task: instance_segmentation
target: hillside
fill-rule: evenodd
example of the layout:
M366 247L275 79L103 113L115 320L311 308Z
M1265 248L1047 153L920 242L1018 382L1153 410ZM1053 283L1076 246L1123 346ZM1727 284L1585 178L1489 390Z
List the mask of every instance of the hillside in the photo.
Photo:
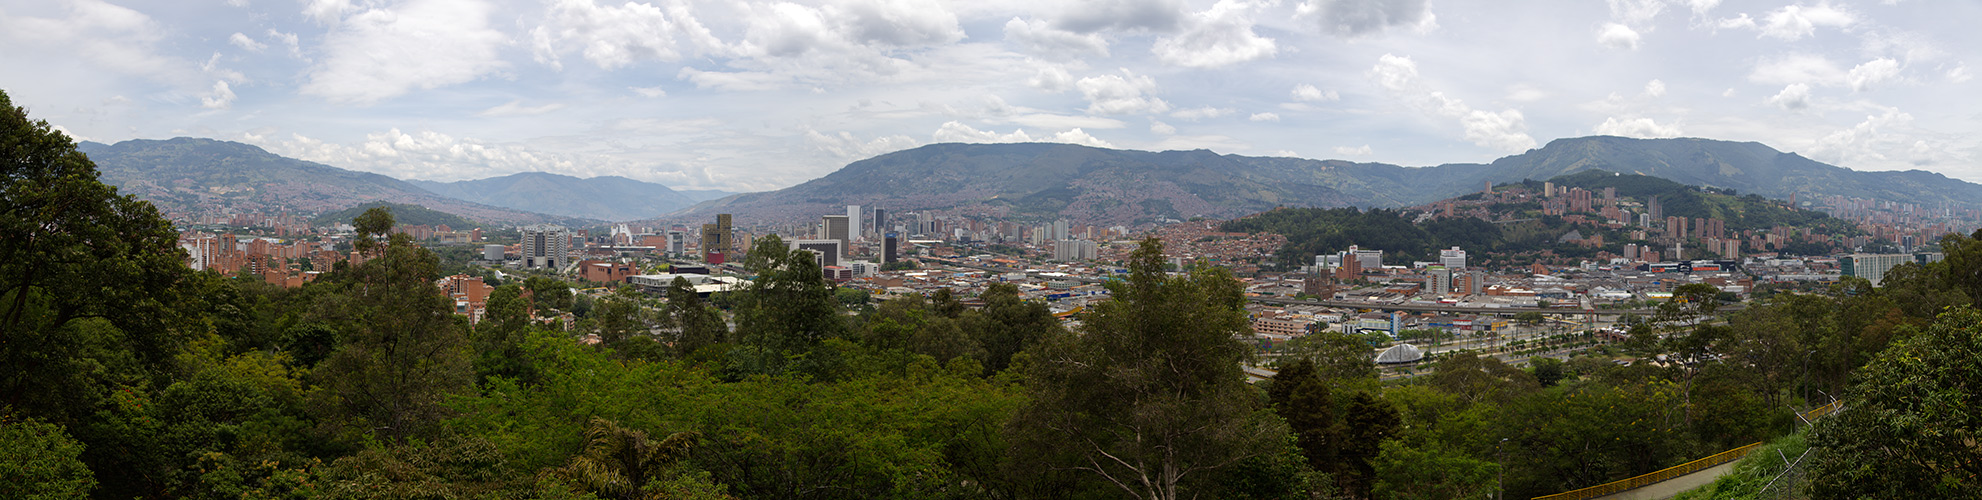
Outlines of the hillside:
M493 178L452 182L410 181L414 185L435 193L467 201L533 212L610 221L616 221L650 218L685 208L709 198L696 199L662 185L615 176L586 178L538 172L526 172Z
M129 140L112 145L84 142L77 147L98 165L102 181L153 203L169 214L219 210L239 212L290 210L305 212L331 212L377 200L420 205L491 223L532 223L568 219L448 198L385 175L346 170L322 164L279 156L254 146L241 143L184 137L166 140Z
M311 225L323 226L341 223L350 225L354 219L373 207L385 207L392 213L395 226L408 226L413 225L434 226L445 225L456 230L463 230L481 225L453 214L416 205L398 204L386 202L373 202L337 211L320 214L310 220Z
M823 177L779 191L747 194L699 204L676 218L701 218L719 212L763 220L805 219L846 204L879 205L902 210L956 207L1023 217L1069 219L1096 224L1124 224L1167 217L1231 217L1278 206L1391 208L1417 205L1480 191L1486 182L1505 183L1552 178L1592 170L1641 174L1684 183L1786 200L1793 193L1858 197L1931 206L1942 203L1969 205L1982 198L1982 186L1924 171L1862 172L1825 164L1758 144L1698 139L1635 139L1599 136L1555 140L1547 146L1485 164L1459 163L1427 167L1276 157L1253 157L1198 151L1141 152L1059 144L936 144L857 161Z

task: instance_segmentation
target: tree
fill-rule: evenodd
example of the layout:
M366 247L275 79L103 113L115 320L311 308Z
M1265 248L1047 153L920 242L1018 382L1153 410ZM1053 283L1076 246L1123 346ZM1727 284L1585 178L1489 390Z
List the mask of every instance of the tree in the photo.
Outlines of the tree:
M74 426L94 412L94 406L117 386L158 378L172 372L174 357L197 322L182 315L183 287L188 273L183 252L176 247L177 234L152 206L100 182L94 163L76 149L71 139L45 122L33 120L0 91L0 407L10 406L28 416L45 418L54 424Z
M352 220L356 235L353 241L354 248L361 254L369 256L374 255L382 249L381 239L385 238L395 224L394 218L389 207L385 206L371 207Z
M349 325L338 348L314 374L326 390L323 394L334 417L362 429L377 431L398 442L425 432L449 411L442 404L447 396L467 391L473 376L465 333L465 321L454 315L452 302L433 283L438 278L437 257L414 244L402 233L393 236L380 257L357 266L345 287L350 300L342 304L320 304L318 313L325 322Z
M89 469L78 459L84 446L65 433L60 426L32 420L16 420L12 415L0 415L0 497L36 500L84 499L97 484Z
M644 431L623 427L609 420L593 417L586 431L586 442L584 450L562 467L546 469L540 473L540 477L569 484L581 490L618 500L662 498L643 492L650 483L660 478L667 468L686 456L699 435L692 432L678 432L658 441L651 441Z
M1303 360L1312 362L1318 375L1324 380L1334 382L1377 378L1377 372L1371 343L1363 337L1322 328L1310 328L1309 333L1288 342L1277 362L1284 364Z
M965 311L960 318L962 329L983 348L983 363L988 373L1002 372L1010 366L1014 356L1044 342L1068 334L1044 302L1023 301L1016 286L1006 283L996 283L989 286L981 295L986 305L980 311Z
M523 296L523 287L513 284L495 287L486 299L483 319L473 327L472 343L476 356L474 365L478 381L499 376L526 382L534 380L537 374L530 352L526 348L526 342L535 327L529 316L527 300Z
M1378 457L1384 442L1397 435L1401 427L1401 417L1393 405L1366 392L1356 392L1350 399L1345 409L1344 424L1346 428L1339 451L1340 459L1338 482L1355 498L1371 498L1374 486L1377 479L1374 463Z
M1336 470L1340 436L1345 430L1338 421L1329 387L1317 374L1313 361L1302 359L1276 373L1267 391L1271 408L1285 420L1310 468L1324 472Z
M609 347L618 347L622 342L635 338L649 338L652 331L660 321L647 307L643 296L631 286L620 286L604 299L599 300L591 315L603 344Z
M825 359L816 356L808 358L824 339L841 337L845 329L831 283L825 280L818 263L811 252L789 248L774 234L755 240L744 266L757 276L738 297L736 342L745 348L743 372L772 373L784 371L792 360L816 374L823 373Z
M1097 305L1087 318L1082 335L1047 346L1028 366L1025 385L1033 397L1007 428L1007 435L1053 470L1077 471L1140 498L1167 500L1184 497L1202 477L1251 457L1278 450L1285 433L1284 424L1262 409L1239 368L1251 348L1236 337L1250 335L1241 285L1224 268L1197 268L1185 276L1166 276L1161 241L1151 237L1130 256L1128 280L1108 284L1113 299Z
M1892 346L1863 368L1843 400L1843 410L1817 423L1810 437L1811 445L1822 450L1812 465L1812 498L1975 498L1982 495L1982 451L1975 446L1982 419L1972 410L1982 405L1982 337L1982 312L1965 306L1945 313L1934 323Z
M525 280L523 287L531 291L530 297L534 308L541 312L545 310L572 311L574 303L574 295L569 284L555 278L540 276L533 276Z
M705 347L723 342L729 335L729 330L719 311L703 302L692 286L685 278L678 276L670 283L667 295L668 302L665 311L669 324L676 329L671 343L676 357L685 359Z

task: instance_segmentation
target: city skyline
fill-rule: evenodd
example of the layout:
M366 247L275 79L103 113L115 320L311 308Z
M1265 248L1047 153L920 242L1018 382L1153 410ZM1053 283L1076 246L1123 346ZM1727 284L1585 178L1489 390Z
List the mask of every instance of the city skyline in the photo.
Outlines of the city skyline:
M1052 141L1146 150L1206 148L1223 153L1374 161L1416 166L1491 160L1564 137L1600 134L1755 141L1855 170L1924 169L1971 181L1982 180L1975 134L1982 111L1964 103L1976 84L1961 48L1975 43L1960 21L1977 18L1978 5L1916 2L1771 2L1625 0L1480 6L1380 0L1004 3L917 2L749 3L440 0L287 2L240 0L190 7L82 0L39 2L0 0L0 37L16 50L0 52L0 84L39 117L86 141L197 136L251 143L288 156L411 179L460 180L535 170L579 176L619 175L685 189L770 190L816 178L857 159L934 142Z

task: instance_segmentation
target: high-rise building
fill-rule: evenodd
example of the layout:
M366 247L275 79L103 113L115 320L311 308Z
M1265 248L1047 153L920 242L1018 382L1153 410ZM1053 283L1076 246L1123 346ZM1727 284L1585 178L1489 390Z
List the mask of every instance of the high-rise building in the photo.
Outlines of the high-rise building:
M1453 289L1453 270L1442 265L1432 265L1425 270L1428 277L1428 289L1432 294L1441 296L1450 295Z
M665 254L671 257L678 257L685 253L685 233L682 231L670 230L666 232L666 239Z
M1456 245L1447 250L1441 250L1439 260L1440 264L1450 269L1462 269L1466 267L1466 252Z
M828 239L841 241L841 253L847 252L851 243L849 219L846 215L827 215L822 217L819 239Z
M1894 267L1900 264L1913 261L1915 256L1903 254L1853 254L1839 259L1840 268L1843 275L1860 277L1867 280L1874 286L1880 285L1884 275Z
M899 260L899 253L900 237L895 233L886 233L883 242L882 265L895 262Z
M862 213L860 205L846 205L846 214L848 219L849 237L850 240L859 240L863 234Z
M887 226L886 212L884 208L877 207L873 209L873 217L871 234L878 237L886 234L892 229Z
M521 259L526 267L558 269L569 263L570 243L570 232L563 226L547 224L522 227Z
M727 261L734 249L734 237L731 214L717 214L717 221L713 224L703 224L701 232L701 249L705 262L717 264Z
M1054 241L1054 261L1070 262L1092 260L1098 257L1098 246L1094 241L1071 239Z
M842 241L833 239L810 239L808 240L794 240L788 243L788 247L793 250L806 250L817 254L817 260L821 268L840 265L841 249Z

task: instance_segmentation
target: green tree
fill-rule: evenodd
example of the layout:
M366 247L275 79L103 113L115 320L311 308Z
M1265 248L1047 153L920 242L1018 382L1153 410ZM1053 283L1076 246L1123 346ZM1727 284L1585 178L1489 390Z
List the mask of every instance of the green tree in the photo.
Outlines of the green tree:
M352 219L356 234L353 241L353 245L358 252L367 256L374 255L381 250L383 240L395 224L395 220L390 208L386 206L371 207L360 215Z
M520 285L508 284L494 288L485 301L484 316L473 328L472 343L475 354L474 365L478 380L485 380L491 377L507 377L525 382L534 381L537 375L534 362L525 344L535 327L529 316L527 300L523 296L524 289Z
M962 328L983 350L983 363L988 373L1002 372L1010 366L1015 355L1042 343L1068 334L1044 302L1022 300L1017 286L1006 283L996 283L987 287L981 296L986 305L980 311L966 311L959 316Z
M79 459L83 446L63 431L62 427L31 419L19 420L10 415L0 416L0 497L33 500L81 499L87 497L97 483L90 471Z
M1043 466L1076 470L1138 498L1174 499L1186 496L1202 478L1240 461L1278 450L1286 432L1284 424L1267 412L1245 382L1239 366L1251 349L1237 337L1250 335L1241 285L1224 268L1197 268L1187 276L1166 276L1161 241L1151 237L1130 256L1128 280L1108 284L1114 299L1098 304L1087 318L1082 335L1049 346L1027 365L1026 385L1033 398L1008 427L1008 436L1039 456Z
M569 312L573 309L575 298L570 285L563 281L555 278L542 276L533 276L525 280L523 287L531 291L530 295L533 306L541 314L546 310L564 311Z
M590 317L594 322L603 344L609 347L615 347L626 341L637 337L651 339L651 334L661 321L646 304L643 296L631 286L620 286L608 296L598 301Z
M1375 379L1377 374L1372 345L1366 338L1324 328L1311 328L1307 334L1289 341L1276 362L1282 365L1303 361L1312 362L1318 375L1324 380L1338 383L1352 380Z
M667 304L665 311L669 323L675 330L672 346L676 357L685 359L706 347L723 342L729 335L728 326L717 309L703 302L692 286L685 278L677 276L670 284L667 294Z
M1329 385L1317 375L1313 361L1304 359L1282 369L1274 376L1267 392L1271 408L1286 421L1308 466L1317 471L1331 472L1338 469L1337 457L1341 436L1345 430L1337 417Z
M585 448L563 466L541 470L539 477L573 486L580 490L618 500L665 498L645 491L651 483L660 479L668 468L687 455L699 435L692 432L678 432L658 441L651 441L644 431L623 427L612 421L594 417L587 426Z
M744 348L742 372L751 373L772 373L784 371L795 359L798 367L816 374L824 374L830 361L821 353L815 351L822 341L843 336L845 328L831 283L825 280L819 265L810 252L790 248L775 234L756 239L744 264L756 277L738 298L736 341Z
M449 396L467 391L474 374L465 333L465 320L453 315L453 303L433 283L438 279L437 258L401 234L394 236L377 259L370 260L352 270L351 280L344 285L351 300L340 305L319 304L319 313L324 321L349 325L338 348L315 373L332 417L358 429L376 431L396 441L420 435L449 412L442 403Z
M1845 396L1842 411L1817 423L1810 438L1811 445L1821 450L1812 466L1811 498L1975 498L1982 495L1982 449L1975 446L1982 420L1972 409L1982 407L1982 312L1965 307L1944 313L1936 322L1892 346L1864 368Z

